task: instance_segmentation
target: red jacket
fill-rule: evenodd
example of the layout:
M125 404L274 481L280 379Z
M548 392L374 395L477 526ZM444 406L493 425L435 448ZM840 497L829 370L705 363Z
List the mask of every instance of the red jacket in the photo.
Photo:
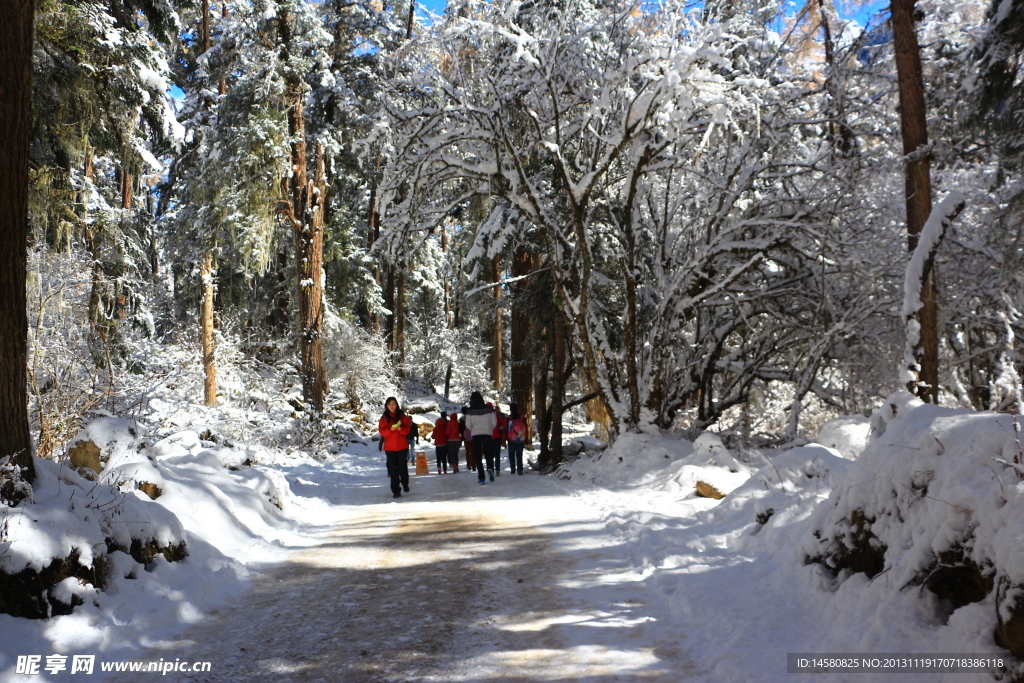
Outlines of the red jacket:
M449 438L449 433L448 420L444 418L439 418L436 422L432 434L432 438L435 445L446 445Z
M461 437L459 420L449 419L447 429L447 436L450 441L459 441Z
M391 418L389 414L385 413L381 418L379 422L379 430L384 440L383 451L405 451L409 450L408 435L412 427L412 423L411 418L407 415L403 415L401 419L397 421ZM398 425L397 429L391 429L394 424Z
M505 439L506 417L502 414L496 411L496 425L491 435L493 439Z

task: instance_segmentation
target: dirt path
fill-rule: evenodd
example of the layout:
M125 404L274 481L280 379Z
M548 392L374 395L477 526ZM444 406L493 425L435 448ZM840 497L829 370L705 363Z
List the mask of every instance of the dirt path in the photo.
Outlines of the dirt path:
M577 604L562 580L568 572L587 573L572 565L599 559L585 555L569 558L555 547L550 533L506 514L508 499L454 498L417 501L406 498L399 504L367 505L349 522L338 527L324 544L299 553L261 577L251 592L237 598L168 647L146 653L144 660L211 661L213 670L207 674L170 673L167 680L224 682L229 681L335 681L345 683L416 681L584 681L681 680L687 664L663 666L665 658L678 659L668 643L647 657L659 665L636 667L635 657L625 662L615 649L595 643L582 646L564 630L583 621L588 606ZM124 675L115 681L137 681L139 674Z

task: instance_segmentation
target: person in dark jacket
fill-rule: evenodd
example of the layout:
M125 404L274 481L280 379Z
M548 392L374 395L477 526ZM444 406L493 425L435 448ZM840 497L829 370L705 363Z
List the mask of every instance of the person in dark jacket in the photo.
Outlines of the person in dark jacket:
M494 408L486 405L479 391L472 392L469 409L466 413L466 427L473 435L473 449L476 456L478 476L478 483L485 484L484 459L487 463L487 474L490 480L494 482L494 453L491 443L492 439L491 435L497 424Z
M432 433L432 438L435 444L436 462L439 475L448 471L448 417L447 412L442 411L441 416L435 423Z
M407 462L415 466L415 459L416 455L415 451L415 447L418 442L419 435L418 428L414 425L412 425L407 436Z
M476 470L476 461L473 450L472 433L466 428L466 416L469 409L468 406L463 406L461 410L462 416L459 421L461 438L464 444L466 452L466 465L468 470Z
M409 446L408 435L412 428L411 418L400 409L396 398L390 396L385 403L385 411L379 422L379 430L383 443L383 449L386 454L392 489L394 499L401 497L402 490L409 493L409 475L407 458Z

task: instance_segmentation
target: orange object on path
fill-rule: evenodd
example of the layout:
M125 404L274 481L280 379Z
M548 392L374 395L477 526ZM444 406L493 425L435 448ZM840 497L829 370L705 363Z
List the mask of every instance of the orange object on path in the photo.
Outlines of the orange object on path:
M416 467L415 471L416 475L426 475L429 473L425 451L416 451Z

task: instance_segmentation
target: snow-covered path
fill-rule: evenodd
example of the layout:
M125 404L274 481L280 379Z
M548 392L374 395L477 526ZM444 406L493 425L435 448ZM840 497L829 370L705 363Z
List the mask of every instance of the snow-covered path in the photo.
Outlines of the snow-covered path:
M144 654L141 659L212 661L211 674L174 674L182 681L415 681L682 680L693 670L676 635L655 626L641 594L626 586L610 592L601 582L619 561L601 550L607 540L592 508L581 504L558 480L534 475L500 477L492 484L477 486L474 474L412 476L412 493L393 503L376 457L371 466L339 468L337 481L290 476L294 484L320 488L319 493L341 498L347 517L321 545L297 552L286 562L264 573L252 588L173 641ZM614 603L593 604L593 597L614 598Z

